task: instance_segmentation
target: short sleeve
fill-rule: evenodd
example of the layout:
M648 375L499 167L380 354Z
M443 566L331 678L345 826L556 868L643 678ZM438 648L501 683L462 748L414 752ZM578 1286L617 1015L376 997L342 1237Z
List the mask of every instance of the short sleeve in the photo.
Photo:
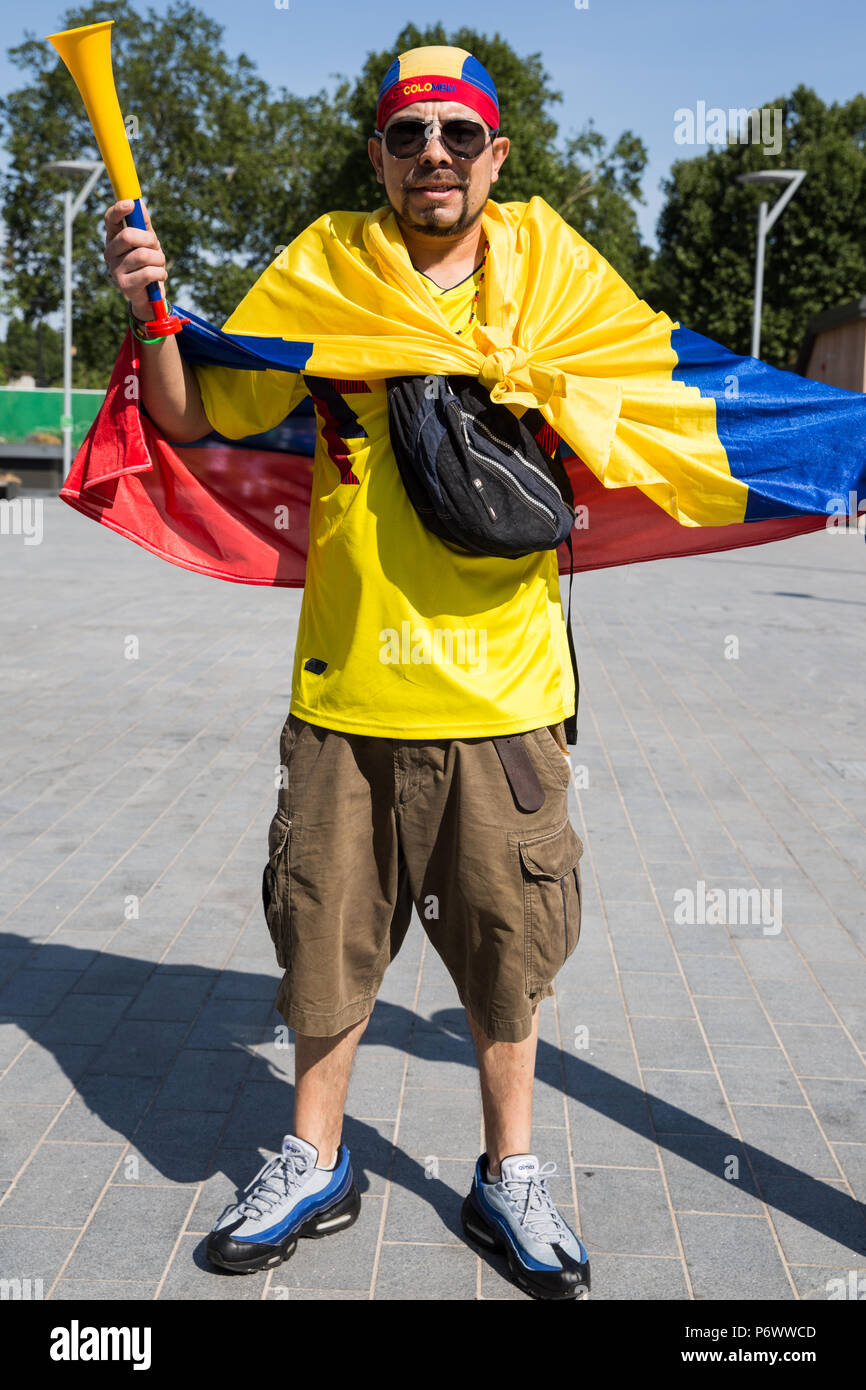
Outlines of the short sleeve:
M198 382L205 413L213 428L228 439L237 439L264 432L278 425L297 406L308 392L302 373L271 370L242 370L219 366L192 364Z

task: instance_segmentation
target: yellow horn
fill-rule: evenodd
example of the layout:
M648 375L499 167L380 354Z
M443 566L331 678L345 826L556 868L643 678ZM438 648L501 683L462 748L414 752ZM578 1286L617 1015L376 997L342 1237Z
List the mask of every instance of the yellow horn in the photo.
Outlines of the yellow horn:
M141 198L141 191L127 134L115 87L111 59L111 28L114 21L106 21L45 36L58 53L69 71L81 95L117 200Z

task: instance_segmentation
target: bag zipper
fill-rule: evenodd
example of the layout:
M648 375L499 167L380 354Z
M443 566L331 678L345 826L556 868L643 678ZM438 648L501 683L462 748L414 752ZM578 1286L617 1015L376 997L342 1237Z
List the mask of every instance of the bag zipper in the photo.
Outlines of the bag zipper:
M485 457L472 448L467 442L469 451L474 454L477 462L482 467L494 470L501 475L503 483L513 491L519 494L523 499L527 503L545 516L551 531L555 536L557 529L555 513L548 506L532 496L519 482L506 466Z
M561 493L556 483L541 469L524 456L519 450L513 448L505 441L501 440L479 419L470 415L461 409L458 401L458 409L460 413L461 423L466 434L466 420L471 419L477 429L481 431L495 444L511 453L518 461L535 474L542 483L555 495L558 500L562 501Z
M482 480L476 477L472 479L473 486L477 489L480 499L487 510L494 523L497 519L496 513L493 508L488 502L486 497L482 496L484 490Z

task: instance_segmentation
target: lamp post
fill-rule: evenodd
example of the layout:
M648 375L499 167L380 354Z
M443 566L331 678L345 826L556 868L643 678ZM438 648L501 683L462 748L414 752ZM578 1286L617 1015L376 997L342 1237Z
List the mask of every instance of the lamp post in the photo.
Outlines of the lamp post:
M754 303L751 354L755 358L759 357L760 346L765 246L768 233L778 219L806 176L806 170L766 170L738 175L736 180L745 185L788 184L786 188L773 206L772 211L768 212L768 204L764 201L759 205L755 275Z
M52 161L43 166L48 170L73 176L87 173L88 177L76 196L69 187L64 192L64 393L62 423L63 445L63 464L61 478L61 487L71 467L71 447L72 425L71 400L72 366L72 227L75 218L104 170L103 161L83 160Z

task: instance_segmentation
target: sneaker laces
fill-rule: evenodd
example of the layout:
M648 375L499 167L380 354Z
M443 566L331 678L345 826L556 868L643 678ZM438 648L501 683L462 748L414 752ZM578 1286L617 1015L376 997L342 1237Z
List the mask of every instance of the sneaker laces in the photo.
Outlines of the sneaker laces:
M252 1195L242 1199L236 1207L239 1215L257 1217L265 1214L288 1196L291 1189L297 1185L309 1167L307 1156L300 1151L293 1150L266 1161L258 1173L243 1191Z
M499 1179L507 1199L519 1217L520 1225L528 1230L531 1237L543 1243L551 1244L557 1239L568 1234L568 1228L559 1213L547 1188L548 1177L564 1175L556 1174L556 1163L550 1162L539 1168L535 1174L523 1179ZM521 1204L521 1190L526 1190Z

